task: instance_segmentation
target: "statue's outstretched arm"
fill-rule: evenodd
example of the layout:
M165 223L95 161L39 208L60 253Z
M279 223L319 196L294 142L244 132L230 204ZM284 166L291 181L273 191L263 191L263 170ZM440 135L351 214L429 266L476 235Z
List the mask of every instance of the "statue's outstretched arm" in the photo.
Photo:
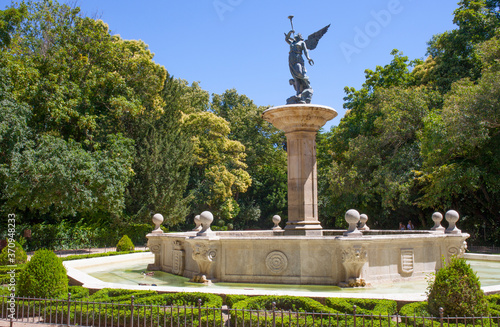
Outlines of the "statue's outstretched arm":
M285 41L289 44L291 44L292 40L293 41L291 37L290 37L293 32L294 34L294 31L292 30L290 31L286 34L285 35Z

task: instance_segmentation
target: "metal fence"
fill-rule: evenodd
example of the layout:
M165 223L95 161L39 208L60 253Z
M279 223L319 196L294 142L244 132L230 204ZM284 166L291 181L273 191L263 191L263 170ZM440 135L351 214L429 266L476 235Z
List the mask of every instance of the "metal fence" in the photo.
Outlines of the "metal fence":
M494 254L500 254L500 247L490 246L475 246L471 245L469 246L468 247L468 251L474 253Z
M500 327L500 317L434 317L403 316L397 315L368 315L356 313L356 306L353 307L353 314L340 314L293 311L286 311L276 308L274 304L270 310L259 310L216 308L204 307L199 299L197 306L169 306L158 304L142 304L132 296L129 300L121 302L95 302L72 300L70 295L67 299L47 299L0 296L1 312L0 319L15 327L15 323L67 326L131 327L162 326L236 326L333 326L361 326L365 327L416 326L479 326Z

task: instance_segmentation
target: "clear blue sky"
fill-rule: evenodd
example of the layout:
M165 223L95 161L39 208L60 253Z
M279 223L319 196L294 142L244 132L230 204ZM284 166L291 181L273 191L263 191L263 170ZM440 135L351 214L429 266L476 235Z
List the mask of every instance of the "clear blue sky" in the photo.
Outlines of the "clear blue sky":
M353 1L253 0L94 0L81 0L77 2L87 16L96 15L109 25L113 34L118 34L125 39L142 39L155 55L154 60L165 67L171 74L188 82L199 81L202 88L211 93L221 93L234 87L240 94L245 94L258 105L282 105L294 92L288 81L290 77L287 60L289 47L284 40L284 33L290 30L289 15L294 15L294 29L306 36L331 23L330 31L320 40L318 47L310 53L315 65L306 67L315 93L311 102L332 107L339 113L338 117L326 125L326 129L337 124L346 111L342 108L345 86L360 87L364 81L364 70L390 63L390 51L395 48L401 51L411 59L425 58L427 43L433 35L455 28L452 21L458 0L360 0ZM0 0L3 9L10 1Z

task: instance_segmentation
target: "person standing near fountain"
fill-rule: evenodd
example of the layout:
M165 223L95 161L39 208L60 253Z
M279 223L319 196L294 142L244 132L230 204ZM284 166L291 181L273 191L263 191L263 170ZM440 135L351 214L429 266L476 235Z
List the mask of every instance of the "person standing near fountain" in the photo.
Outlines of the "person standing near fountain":
M411 221L412 220L409 220L407 225L407 229L410 230L414 230L414 226Z

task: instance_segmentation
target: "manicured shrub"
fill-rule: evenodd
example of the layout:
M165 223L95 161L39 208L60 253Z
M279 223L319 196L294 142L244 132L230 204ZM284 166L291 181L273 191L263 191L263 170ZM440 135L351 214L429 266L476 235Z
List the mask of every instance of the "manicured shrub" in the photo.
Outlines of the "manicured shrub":
M159 294L160 295L146 297L136 300L136 303L140 304L155 305L166 305L181 306L185 306L198 307L198 301L201 300L201 307L220 308L223 302L221 297L217 295L208 293L192 292L187 293L181 292L177 293Z
M486 296L486 300L488 301L489 307L489 311L490 315L500 317L500 294L492 294L494 295L490 295Z
M20 244L16 241L13 242L14 246L7 246L3 248L0 254L0 266L3 265L14 265L23 264L27 262L27 255L26 253ZM13 243L7 243L11 245ZM9 260L13 259L13 261ZM8 255L11 254L10 256Z
M225 302L228 307L231 308L237 303L244 300L248 299L249 297L245 295L238 295L228 294L227 296L226 294Z
M89 297L89 289L81 286L69 286L68 288L68 292L71 293L71 299L85 299Z
M132 251L136 248L135 247L130 238L126 235L124 235L119 241L116 247L116 251L118 252L125 251Z
M466 317L487 315L488 308L484 293L480 287L480 282L477 276L465 259L453 256L448 265L443 260L443 267L436 272L434 281L430 282L427 290L428 300L428 308L430 313L438 318L439 315L439 308L443 307L445 316L457 316Z
M11 279L12 277L10 273L11 273L13 269L15 272L15 276L19 276L20 271L24 268L25 264L21 264L14 267L4 266L0 266L0 285L9 284L10 284Z
M49 298L56 298L67 295L68 291L68 278L66 274L66 270L63 265L61 259L57 257L55 253L49 250L37 250L34 254L30 261L26 265L19 275L18 288L18 294L22 296Z
M111 256L134 253L144 252L148 252L150 251L145 251L140 250L136 251L131 251L113 252L97 253L85 254L71 255L63 257L61 257L62 261L80 260L81 259L93 258Z
M396 301L391 300L373 299L366 299L344 298L326 298L325 305L340 312L345 313L352 314L354 309L354 304L356 307L356 314L379 315L391 315L397 312L397 305Z
M430 317L430 313L428 311L428 303L426 302L415 302L404 305L399 311L400 316L416 317Z
M278 309L297 311L318 312L338 312L321 304L317 301L310 298L291 296L258 296L254 297L249 297L246 299L238 302L233 305L234 309L267 310L272 310L272 304L275 303L275 308Z

